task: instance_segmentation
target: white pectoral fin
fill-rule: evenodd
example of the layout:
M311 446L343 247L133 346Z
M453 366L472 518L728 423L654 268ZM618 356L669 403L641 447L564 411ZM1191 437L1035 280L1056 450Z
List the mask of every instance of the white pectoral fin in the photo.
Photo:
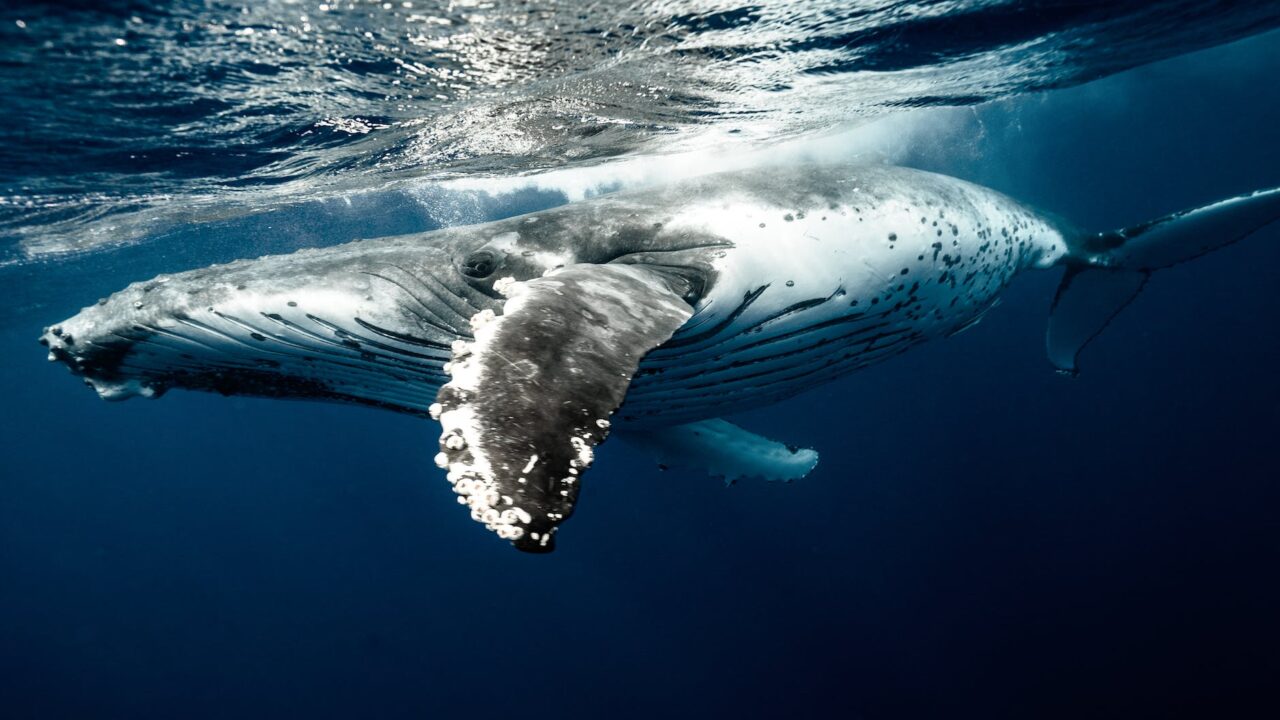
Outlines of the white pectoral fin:
M712 477L722 477L729 483L739 479L759 478L787 482L805 477L818 464L818 453L814 450L790 446L752 433L722 419L713 419L655 430L631 431L622 436L627 442L651 453L660 465L706 471Z

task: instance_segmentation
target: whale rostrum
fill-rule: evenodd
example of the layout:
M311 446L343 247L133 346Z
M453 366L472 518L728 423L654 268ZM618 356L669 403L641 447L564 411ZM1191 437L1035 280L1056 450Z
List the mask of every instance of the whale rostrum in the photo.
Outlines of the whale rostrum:
M172 388L358 403L435 418L442 429L436 461L473 518L523 551L548 552L573 509L597 447L614 431L670 465L693 466L725 478L798 479L816 466L817 453L760 437L719 418L775 402L972 325L995 305L1003 288L1023 270L1066 267L1050 318L1046 349L1056 369L1074 375L1080 351L1138 294L1153 272L1229 244L1280 218L1280 189L1254 193L1115 232L1085 233L989 189L937 174L888 166L800 165L710 175L649 190L619 193L495 222L239 261L137 282L45 331L50 360L61 361L106 399L160 395Z

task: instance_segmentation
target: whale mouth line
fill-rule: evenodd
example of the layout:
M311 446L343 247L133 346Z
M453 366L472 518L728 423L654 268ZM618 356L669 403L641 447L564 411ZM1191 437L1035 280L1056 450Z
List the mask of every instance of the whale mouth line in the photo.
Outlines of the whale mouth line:
M261 322L253 322L235 314L209 308L202 317L179 311L158 322L132 322L128 327L101 332L99 338L74 340L63 328L47 331L39 340L49 348L49 360L64 363L73 374L80 376L104 399L114 401L136 397L157 398L174 388L266 397L286 397L345 401L420 415L425 414L438 387L448 378L441 369L448 356L447 345L356 318L340 324L306 312L290 318L275 312L260 311Z

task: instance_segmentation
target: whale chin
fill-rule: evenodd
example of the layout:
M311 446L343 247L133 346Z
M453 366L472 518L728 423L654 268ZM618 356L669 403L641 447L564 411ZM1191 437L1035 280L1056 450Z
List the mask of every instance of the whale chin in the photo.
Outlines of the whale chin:
M414 414L426 414L446 376L442 368L469 315L476 311L467 298L454 295L423 264L440 258L415 247L414 259L377 250L354 256L335 248L233 263L136 283L46 331L39 340L49 348L49 360L62 362L105 400L160 396L173 387L224 394L350 402Z

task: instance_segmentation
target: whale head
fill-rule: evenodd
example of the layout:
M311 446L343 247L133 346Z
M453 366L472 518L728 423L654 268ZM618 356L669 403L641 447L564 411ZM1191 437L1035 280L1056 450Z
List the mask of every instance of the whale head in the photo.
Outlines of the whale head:
M46 330L39 341L48 348L50 360L64 363L106 400L159 396L173 387L241 395L344 401L424 415L449 377L445 368L457 343L473 339L472 318L484 311L501 312L503 284L532 280L571 265L653 261L655 249L668 264L681 255L670 250L700 244L695 240L665 237L630 208L602 204L587 212L571 207L480 225L364 241L212 266L135 283ZM703 272L695 268L688 273L699 288Z
M347 401L418 414L425 413L438 387L447 379L441 367L449 359L451 343L469 336L468 317L497 302L469 276L485 270L485 255L475 253L482 240L439 233L434 236L390 238L212 266L135 283L45 331L39 341L48 347L50 360L63 362L104 398L157 397L173 387L222 393Z

